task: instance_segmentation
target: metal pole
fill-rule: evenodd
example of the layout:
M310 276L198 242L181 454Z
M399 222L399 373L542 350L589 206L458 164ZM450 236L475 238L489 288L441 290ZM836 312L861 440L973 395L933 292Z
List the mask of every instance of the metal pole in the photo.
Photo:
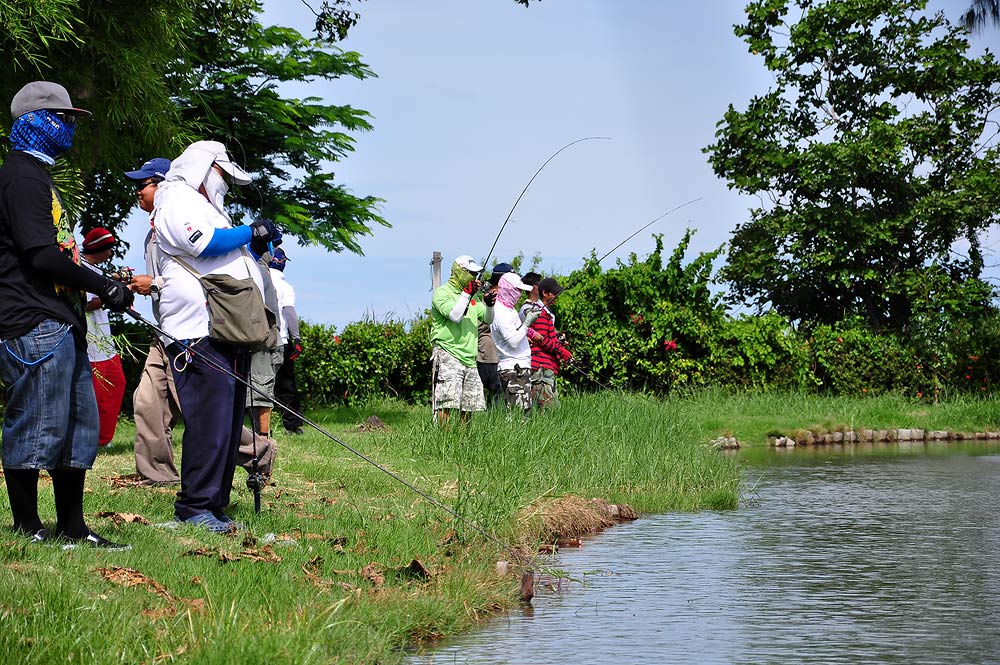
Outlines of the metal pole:
M441 284L441 270L442 256L440 251L433 251L432 259L430 263L432 267L432 290L438 288Z

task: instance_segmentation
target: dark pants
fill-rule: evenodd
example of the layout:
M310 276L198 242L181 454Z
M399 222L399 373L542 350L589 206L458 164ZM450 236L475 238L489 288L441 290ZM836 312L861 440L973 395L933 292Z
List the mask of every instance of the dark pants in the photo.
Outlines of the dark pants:
M181 473L181 489L175 502L175 514L180 520L201 514L220 511L230 503L230 496L242 430L246 390L246 386L218 368L222 367L245 379L248 374L249 352L203 338L192 347L196 352L212 360L217 367L210 366L204 358L194 355L185 364L182 348L177 342L167 348L185 426L182 442Z
M498 367L498 363L489 363L477 362L477 369L486 393L487 407L492 408L504 404L504 390L500 378Z
M288 357L294 350L294 345L286 344L284 348L284 361L276 373L274 393L276 400L286 405L297 413L301 413L301 406L294 371L295 362ZM286 430L293 430L299 428L305 423L299 416L279 407L283 425Z

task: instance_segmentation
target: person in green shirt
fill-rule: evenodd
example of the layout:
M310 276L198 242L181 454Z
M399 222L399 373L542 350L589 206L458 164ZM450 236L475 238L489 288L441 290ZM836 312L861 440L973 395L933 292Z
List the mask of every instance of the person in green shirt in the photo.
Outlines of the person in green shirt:
M467 422L472 412L486 410L483 386L477 369L478 331L480 322L490 324L493 319L493 307L496 295L487 294L481 301L474 298L481 285L475 276L484 269L466 254L455 258L449 280L433 291L431 312L432 322L431 340L433 345L432 364L432 409L435 422L444 427L455 410L459 411L461 422Z

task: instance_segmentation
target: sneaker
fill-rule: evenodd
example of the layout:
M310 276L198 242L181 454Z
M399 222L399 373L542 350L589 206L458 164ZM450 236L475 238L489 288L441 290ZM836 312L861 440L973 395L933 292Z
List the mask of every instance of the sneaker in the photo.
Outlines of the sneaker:
M212 515L219 521L229 525L234 530L241 530L245 529L245 525L243 523L232 520L227 514L220 509L212 511Z
M112 551L125 551L133 549L130 544L123 544L115 543L106 539L91 531L90 530L86 536L78 538L70 537L60 533L60 537L71 542L63 546L63 550L73 549L79 544L87 545L94 548Z
M209 531L215 533L228 533L236 530L232 521L224 522L210 512L206 512L179 521L188 524L203 527Z
M28 536L30 539L30 543L35 544L40 544L49 541L49 534L45 527L33 532L14 527L14 532L21 535Z

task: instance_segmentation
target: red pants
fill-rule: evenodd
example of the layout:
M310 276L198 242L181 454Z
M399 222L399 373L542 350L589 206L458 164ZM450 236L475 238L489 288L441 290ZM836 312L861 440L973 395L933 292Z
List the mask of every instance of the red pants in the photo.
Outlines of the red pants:
M94 389L97 401L100 422L98 443L102 446L106 445L113 439L125 391L125 380L120 357L116 356L106 361L91 362Z

